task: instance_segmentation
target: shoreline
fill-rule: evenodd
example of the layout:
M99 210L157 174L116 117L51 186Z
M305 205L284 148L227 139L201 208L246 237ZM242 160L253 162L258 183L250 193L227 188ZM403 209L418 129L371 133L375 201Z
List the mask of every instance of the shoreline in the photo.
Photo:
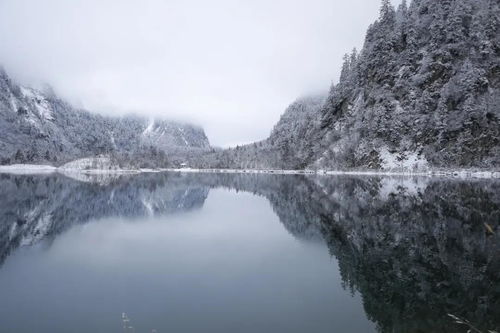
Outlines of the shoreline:
M161 169L165 171L187 173L224 173L257 174L299 175L337 176L343 175L362 176L391 176L414 177L450 177L457 178L496 179L500 179L500 171L496 170L470 170L466 169L454 170L440 170L418 171L394 171L388 170L354 171L338 171L316 170L278 170L256 169L199 169L181 168L179 169Z
M0 174L16 174L21 175L57 173L62 174L72 174L77 173L91 175L116 174L128 174L151 173L170 172L191 173L252 174L302 175L337 176L341 175L364 176L391 176L414 177L442 177L461 178L466 179L470 178L481 179L500 179L500 170L482 170L466 169L450 170L394 171L389 170L345 171L311 170L291 170L269 169L207 169L185 168L144 169L82 169L60 168L48 165L40 165L18 164L12 165L0 166Z
M0 166L0 174L17 174L21 175L38 174L49 174L53 173L66 174L72 174L76 173L81 174L95 175L110 174L130 174L149 173L153 173L162 172L164 169L84 169L68 168L56 167L48 165L36 165L24 164L22 165L6 165Z

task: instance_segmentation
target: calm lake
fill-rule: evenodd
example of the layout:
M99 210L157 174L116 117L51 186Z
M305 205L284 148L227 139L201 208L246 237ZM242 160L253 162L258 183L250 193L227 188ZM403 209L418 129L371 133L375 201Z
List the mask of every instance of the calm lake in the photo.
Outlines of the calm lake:
M0 175L0 333L127 332L205 332L467 332L466 326L455 324L448 313L465 319L484 332L500 328L500 181L423 178L236 174L197 174L160 173L119 176L51 175Z

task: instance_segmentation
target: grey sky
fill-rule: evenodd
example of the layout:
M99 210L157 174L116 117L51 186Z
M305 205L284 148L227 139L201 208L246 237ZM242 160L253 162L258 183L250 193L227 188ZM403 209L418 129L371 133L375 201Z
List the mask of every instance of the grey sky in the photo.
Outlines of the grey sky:
M211 0L134 0L0 0L0 61L13 76L24 84L49 83L61 95L74 104L96 112L116 115L134 113L193 122L204 127L212 144L226 146L259 140L266 137L288 104L301 95L327 90L331 82L337 80L343 55L354 47L361 48L367 27L378 17L379 0Z

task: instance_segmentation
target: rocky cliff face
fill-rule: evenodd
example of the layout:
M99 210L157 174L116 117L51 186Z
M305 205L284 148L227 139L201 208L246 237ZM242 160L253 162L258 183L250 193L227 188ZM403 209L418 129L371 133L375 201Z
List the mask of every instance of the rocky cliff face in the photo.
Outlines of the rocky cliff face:
M48 163L56 165L79 158L96 156L102 154L113 154L131 160L144 158L163 165L168 160L172 161L184 153L194 150L203 150L209 147L208 140L202 129L194 126L161 120L152 120L133 116L117 118L107 117L74 108L50 92L46 93L33 89L20 86L13 82L4 71L0 69L0 151L0 164L29 163Z

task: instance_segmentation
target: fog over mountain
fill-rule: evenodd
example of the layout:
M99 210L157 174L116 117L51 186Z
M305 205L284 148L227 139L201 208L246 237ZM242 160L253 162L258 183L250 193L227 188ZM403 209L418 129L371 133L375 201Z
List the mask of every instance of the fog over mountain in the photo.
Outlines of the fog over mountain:
M90 0L67 1L63 0L2 0L0 4L0 61L15 80L26 86L46 83L51 84L58 95L73 105L106 115L138 114L178 120L203 126L212 144L216 146L226 146L257 141L266 138L288 104L299 96L318 91L327 91L331 83L339 78L343 52L362 46L365 30L376 18L380 4L378 0L310 0L244 1L222 0L210 1L112 0L108 1Z
M75 108L49 91L45 92L21 86L14 82L0 67L0 153L0 165L17 164L32 164L41 163L59 166L73 160L103 156L114 161L98 165L95 159L93 163L75 163L73 167L125 168L136 167L157 167L183 163L190 153L209 149L210 145L203 129L191 125L159 119L131 116L120 117L103 116L81 109Z
M252 21L244 22L254 30L249 35L238 30L242 26L237 24L231 36L209 25L208 32L216 34L218 43L203 33L196 37L186 32L185 38L194 43L204 36L209 39L188 49L190 56L182 59L193 72L201 62L203 70L192 74L194 85L182 71L162 72L161 67L147 78L153 81L159 76L176 80L175 86L132 80L133 84L146 83L132 91L123 90L123 105L146 114L155 114L155 106L162 105L161 120L183 118L171 111L179 107L178 97L199 105L191 119L208 116L221 137L232 131L241 135L268 131L266 123L277 113L256 111L256 105L262 103L269 107L286 95L272 89L265 90L270 97L262 97L253 85L261 81L287 91L296 90L290 104L268 135L253 143L224 150L216 149L218 139L209 143L203 130L195 126L128 116L119 118L94 114L103 109L97 106L89 112L60 97L49 88L44 92L20 86L4 73L0 85L0 125L6 130L0 139L2 164L64 161L101 155L114 155L122 168L124 161L139 160L142 167L192 166L197 168L358 170L362 169L404 171L414 170L480 168L497 170L500 162L500 4L493 0L415 0L394 6L389 0L382 0L380 8L372 10L379 15L367 29L363 45L359 50L355 48L344 55L338 82L331 84L328 92L316 93L324 85L324 77L335 78L329 68L334 61L316 58L313 62L321 74L313 79L301 77L312 68L296 64L311 63L307 57L299 60L291 49L284 50L285 58L265 44L271 41L266 37L254 39L275 12L274 4L263 9L258 6L228 7L237 13L244 8L247 16L262 19L262 24ZM324 33L316 31L323 20L312 22L307 19L310 10L318 20L321 6L291 3L280 14L303 9L305 30L288 36L283 43L322 38ZM141 61L137 51L159 60L162 54L157 48L136 49L140 44L133 46L134 61ZM241 51L251 60L262 59L255 68L243 62L223 61L231 54L240 61ZM251 71L253 76L264 68L266 76L240 83L240 71ZM197 18L199 8L188 14L173 5L175 23L183 12L190 21ZM92 74L96 68L114 69L116 64L104 62L97 67L90 60L85 73ZM224 114L228 110L203 98L231 100L231 114ZM158 26L150 45L163 44L163 26ZM97 81L86 88L116 86L117 81ZM302 43L301 51L321 57L325 54ZM230 73L239 77L229 85L222 84L233 65L237 70ZM127 75L142 73L133 66L126 66ZM210 22L218 17L208 8L206 14ZM345 30L327 30L332 39ZM336 42L321 40L323 46L329 50ZM233 21L232 17L214 25L220 28ZM157 104L157 88L162 90L161 98L166 104ZM154 3L141 9L147 13L160 4ZM345 16L356 17L357 13L346 7ZM189 86L189 94L179 91L185 83ZM167 43L174 51L179 39ZM206 70L215 70L208 81ZM348 33L345 37L354 43L356 39ZM199 25L188 25L199 33ZM212 125L206 122L209 138ZM97 53L108 48L100 44ZM140 65L152 65L146 58ZM108 113L120 110L109 106ZM20 9L11 3L9 10ZM296 77L301 83L293 88ZM203 94L196 90L201 83ZM181 25L171 31L179 33ZM237 49L243 39L245 47ZM205 17L196 24L206 23ZM244 53L253 45L252 52ZM291 59L297 61L289 67Z

